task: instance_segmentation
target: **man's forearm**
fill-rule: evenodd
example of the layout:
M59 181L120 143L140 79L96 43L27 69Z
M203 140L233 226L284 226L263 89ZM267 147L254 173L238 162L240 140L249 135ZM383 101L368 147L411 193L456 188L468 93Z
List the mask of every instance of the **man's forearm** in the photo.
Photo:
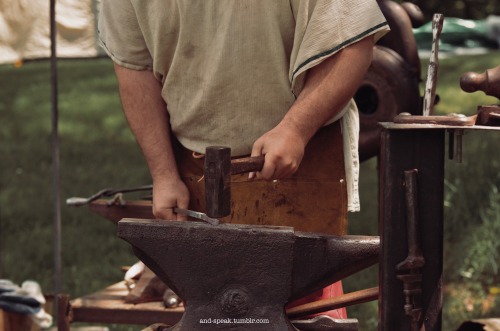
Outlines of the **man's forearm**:
M142 150L146 160L154 182L155 181L179 177L171 143L169 119L165 104L161 96L161 86L150 71L139 71L131 70L115 65L115 70L118 80L121 99L124 112L131 128Z
M362 80L372 60L373 48L373 37L367 37L332 56L308 71L303 89L281 123L297 128L307 143L316 132L320 128L329 120L339 113L353 96Z
M304 154L305 147L316 132L332 118L342 110L355 93L372 59L373 45L373 37L369 37L348 47L325 60L308 71L303 89L297 99L279 124L256 140L252 148L252 156L265 155L265 164L257 176L266 180L285 178L293 174L298 168ZM253 173L249 177L255 177Z

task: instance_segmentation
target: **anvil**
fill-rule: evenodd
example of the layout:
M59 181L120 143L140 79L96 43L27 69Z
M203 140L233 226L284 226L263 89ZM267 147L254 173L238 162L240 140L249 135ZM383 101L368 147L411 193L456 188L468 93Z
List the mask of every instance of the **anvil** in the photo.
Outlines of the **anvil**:
M299 298L376 263L379 256L379 238L363 236L338 236L299 232L290 227L277 227L230 224L212 225L196 222L125 219L118 223L118 236L131 244L136 255L163 281L185 301L185 312L181 320L168 330L176 331L187 330L265 330L270 331L297 330L290 322L284 312L284 307L290 300Z

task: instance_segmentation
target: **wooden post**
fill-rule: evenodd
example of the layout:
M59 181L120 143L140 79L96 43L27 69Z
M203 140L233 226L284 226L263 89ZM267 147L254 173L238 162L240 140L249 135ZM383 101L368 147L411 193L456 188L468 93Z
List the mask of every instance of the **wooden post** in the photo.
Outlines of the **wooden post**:
M57 297L57 306L56 304L57 310L57 323L58 331L70 331L71 313L71 307L70 302L69 295L63 294L58 294Z

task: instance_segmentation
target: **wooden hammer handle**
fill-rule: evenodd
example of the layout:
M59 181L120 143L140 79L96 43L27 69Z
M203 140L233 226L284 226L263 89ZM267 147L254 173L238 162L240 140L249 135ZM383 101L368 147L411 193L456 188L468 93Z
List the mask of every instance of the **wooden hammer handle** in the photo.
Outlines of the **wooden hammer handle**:
M248 157L231 160L231 173L232 175L258 171L262 170L264 163L265 159L264 154L260 156L252 157Z

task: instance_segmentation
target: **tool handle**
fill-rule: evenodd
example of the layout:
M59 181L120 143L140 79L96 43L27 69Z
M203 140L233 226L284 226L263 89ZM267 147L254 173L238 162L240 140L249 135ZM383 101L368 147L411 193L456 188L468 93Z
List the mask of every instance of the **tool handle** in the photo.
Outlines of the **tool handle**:
M231 160L231 173L232 175L244 173L261 171L264 164L265 159L264 155L260 155L262 156L248 157Z

